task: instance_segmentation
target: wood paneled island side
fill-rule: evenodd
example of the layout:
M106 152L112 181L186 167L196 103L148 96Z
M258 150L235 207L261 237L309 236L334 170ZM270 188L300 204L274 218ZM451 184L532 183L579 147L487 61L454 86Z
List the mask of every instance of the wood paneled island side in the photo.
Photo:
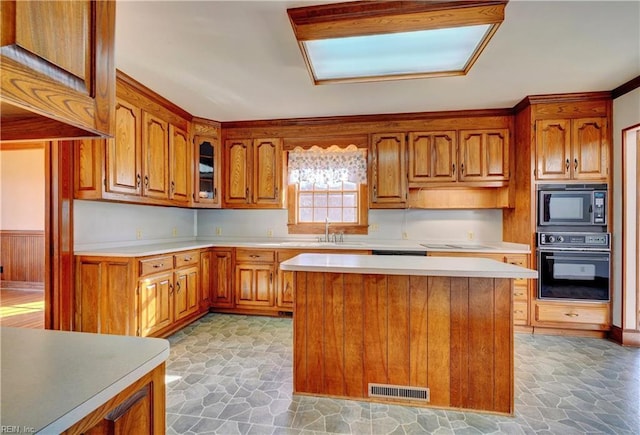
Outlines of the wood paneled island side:
M477 410L511 415L514 411L514 383L512 305L512 279L517 278L537 278L537 271L482 258L418 257L401 257L336 254L302 254L280 264L282 270L295 272L294 345L294 393L397 403L412 405Z

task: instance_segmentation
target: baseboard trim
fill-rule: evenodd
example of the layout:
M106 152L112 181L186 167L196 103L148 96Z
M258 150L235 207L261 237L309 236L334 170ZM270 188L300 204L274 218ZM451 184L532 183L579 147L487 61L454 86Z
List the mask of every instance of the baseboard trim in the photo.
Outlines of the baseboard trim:
M29 291L27 290L36 291L44 291L44 282L38 282L18 281L0 280L0 289L7 290L11 289L12 290L18 290Z
M609 334L609 339L615 342L624 346L636 347L640 347L640 331L636 330L625 330L617 326L613 326Z
M586 330L576 329L566 329L550 328L534 327L533 334L540 335L547 335L568 336L579 337L602 338L607 338L607 331Z

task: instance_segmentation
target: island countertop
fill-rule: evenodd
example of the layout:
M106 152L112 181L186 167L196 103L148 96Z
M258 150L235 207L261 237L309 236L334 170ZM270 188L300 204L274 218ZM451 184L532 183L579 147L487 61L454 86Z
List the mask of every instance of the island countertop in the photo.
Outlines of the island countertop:
M436 257L406 256L376 256L349 254L315 254L309 253L299 255L280 264L280 268L285 271L322 272L398 275L433 276L496 278L538 278L537 271L514 265L484 258Z
M164 362L169 357L169 344L163 339L132 337L71 332L2 327L0 331L1 347L1 405L0 424L4 427L19 427L23 432L60 433L79 421L132 383Z

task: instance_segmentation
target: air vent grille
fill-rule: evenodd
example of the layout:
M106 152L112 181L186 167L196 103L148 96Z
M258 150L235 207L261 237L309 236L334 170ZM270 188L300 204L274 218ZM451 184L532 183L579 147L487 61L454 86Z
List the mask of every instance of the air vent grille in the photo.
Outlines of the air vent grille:
M417 401L421 401L430 402L430 393L429 388L405 386L382 384L368 383L368 397L390 398Z

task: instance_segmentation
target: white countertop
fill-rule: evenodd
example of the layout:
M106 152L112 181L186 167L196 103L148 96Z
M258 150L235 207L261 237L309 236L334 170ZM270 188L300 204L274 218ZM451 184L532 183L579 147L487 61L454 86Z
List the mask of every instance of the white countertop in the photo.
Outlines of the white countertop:
M24 432L28 432L23 428L32 428L33 432L50 433L59 433L73 425L131 384L165 361L169 355L169 343L162 339L18 328L0 327L1 364L0 369L1 404L0 415L0 426L18 426Z
M301 254L280 264L281 269L287 271L322 272L399 275L436 276L469 277L496 278L538 278L537 271L510 264L483 258L449 257L391 256L375 256L348 254Z
M387 250L425 252L451 252L492 253L501 254L510 253L529 254L530 250L528 245L506 242L485 242L427 241L389 240L347 240L341 243L335 243L317 242L313 240L295 239L254 238L250 239L242 238L214 238L210 239L197 239L188 241L146 244L135 244L102 248L76 249L75 255L118 257L139 257L157 255L194 249L199 249L213 247L238 247L268 249L320 249L343 250Z

